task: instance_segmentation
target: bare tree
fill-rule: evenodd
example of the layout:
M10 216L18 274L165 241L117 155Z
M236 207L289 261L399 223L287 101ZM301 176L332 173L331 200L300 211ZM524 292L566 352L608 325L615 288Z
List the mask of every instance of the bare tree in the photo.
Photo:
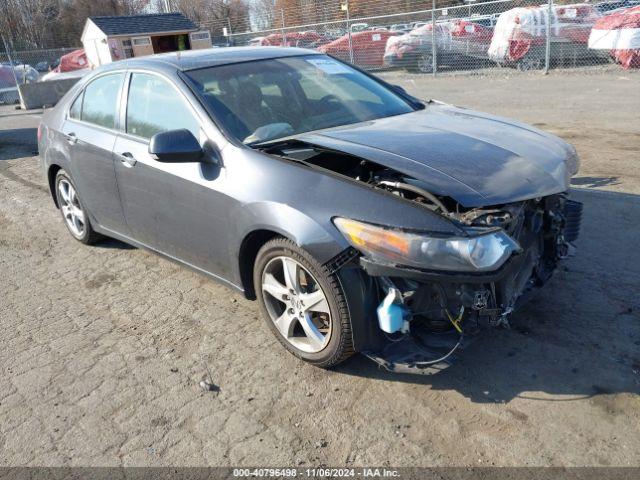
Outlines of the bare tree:
M254 0L250 6L250 13L252 30L264 30L273 28L276 23L276 12L275 8L276 4L276 0Z

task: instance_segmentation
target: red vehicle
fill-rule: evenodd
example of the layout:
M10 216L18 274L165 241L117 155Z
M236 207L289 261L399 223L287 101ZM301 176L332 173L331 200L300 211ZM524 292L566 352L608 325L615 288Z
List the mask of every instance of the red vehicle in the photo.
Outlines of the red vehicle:
M84 49L78 49L60 57L60 63L53 71L57 73L67 72L87 68L89 67L89 63L85 53Z
M640 6L619 10L598 20L591 31L588 44L590 49L609 51L617 63L621 64L623 68L640 68Z
M301 32L291 32L283 34L281 33L273 33L261 39L260 44L262 46L284 46L291 47L314 48L323 38L315 31L303 31Z
M360 31L351 34L351 43L353 51L353 63L357 65L368 67L382 67L384 64L384 55L387 42L389 38L396 36L396 32L384 31ZM329 43L318 48L320 52L329 54L337 57L347 62L351 61L349 49L349 35L345 35Z

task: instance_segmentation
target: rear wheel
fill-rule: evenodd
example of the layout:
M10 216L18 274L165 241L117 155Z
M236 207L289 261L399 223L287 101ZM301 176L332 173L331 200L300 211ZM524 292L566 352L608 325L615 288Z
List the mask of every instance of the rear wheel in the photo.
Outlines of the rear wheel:
M63 170L59 170L55 180L56 194L59 208L68 230L75 239L85 244L89 245L94 243L101 239L101 235L94 231L92 227L86 211L83 206L74 183L68 174Z
M254 269L254 285L263 316L269 327L279 340L291 353L308 362L321 367L331 367L343 361L354 353L351 327L346 300L337 276L331 274L307 252L288 239L278 238L266 243L258 253Z

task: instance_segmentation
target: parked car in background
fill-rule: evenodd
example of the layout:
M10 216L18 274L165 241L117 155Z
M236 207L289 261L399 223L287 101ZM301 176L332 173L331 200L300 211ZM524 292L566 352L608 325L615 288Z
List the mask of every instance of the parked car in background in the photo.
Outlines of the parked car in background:
M385 65L398 67L420 73L431 73L434 67L433 52L433 41L435 36L437 51L437 62L439 66L469 66L471 62L479 59L484 60L488 59L487 50L492 38L492 29L466 20L455 19L450 21L439 21L436 25L436 32L433 36L433 25L428 23L407 34L388 40L385 51L384 58Z
M273 33L265 37L260 37L261 39L260 46L285 46L290 47L315 48L322 39L322 36L315 31L310 30L308 31L291 32L281 33Z
M132 58L100 67L75 85L55 107L45 113L38 129L38 147L46 182L71 238L86 244L95 243L103 235L145 248L193 269L257 301L267 327L290 353L314 365L331 368L359 351L390 370L424 373L426 368L445 369L451 354L482 327L508 326L511 313L550 279L578 236L582 205L569 199L570 181L580 165L575 149L561 139L521 123L432 101L421 101L371 75L315 51L292 48L229 47ZM233 346L253 349L259 362L262 346ZM71 260L66 268L84 268Z
M353 60L356 65L367 67L380 67L384 66L384 55L387 42L389 38L396 36L396 32L384 31L362 31L351 34L351 45L353 52ZM345 61L350 61L350 50L349 35L345 35L340 38L324 45L318 48L319 52L330 54L339 58Z
M553 5L550 22L548 8L545 4L539 7L515 8L500 14L494 30L494 34L488 52L491 59L502 65L513 66L523 70L541 69L544 65L546 48L547 26L550 23L551 61L556 64L572 63L589 60L601 60L607 57L587 47L590 30L601 15L593 4L579 3L581 4Z
M257 37L250 39L247 45L250 46L254 47L257 46L261 46L264 44L266 36L261 36L259 37Z
M354 23L350 25L351 32L358 32L363 31L369 28L369 24L364 22L360 22L362 23Z
M402 23L398 24L392 24L389 30L393 32L402 33L407 33L412 30L412 28L411 24L407 23Z
M615 10L597 21L591 30L588 44L589 48L599 51L610 53L614 60L626 69L633 68L640 68L640 6Z
M498 15L496 14L480 15L482 14L473 14L469 17L463 19L482 26L488 28L494 28L497 21Z
M71 52L60 57L58 65L48 73L42 77L43 82L57 79L82 77L91 71L89 63L83 48Z
M594 6L603 16L615 10L630 8L636 6L640 5L640 0L617 0L615 1L608 1L594 4Z
M36 63L37 64L33 67L39 72L47 72L50 70L51 66L49 62L47 61L43 61Z
M0 103L5 104L11 104L19 102L18 84L37 82L39 78L39 72L29 65L23 64L18 64L6 62L0 65Z

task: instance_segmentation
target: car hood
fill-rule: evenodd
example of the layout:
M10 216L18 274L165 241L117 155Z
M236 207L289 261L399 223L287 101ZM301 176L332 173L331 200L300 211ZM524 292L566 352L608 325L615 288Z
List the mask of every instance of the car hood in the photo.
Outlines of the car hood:
M424 110L401 115L303 134L295 137L307 143L357 156L398 171L423 182L432 193L450 197L466 207L494 205L545 196L568 190L570 176L577 171L577 157L573 147L556 137L526 125L494 116L431 101Z

